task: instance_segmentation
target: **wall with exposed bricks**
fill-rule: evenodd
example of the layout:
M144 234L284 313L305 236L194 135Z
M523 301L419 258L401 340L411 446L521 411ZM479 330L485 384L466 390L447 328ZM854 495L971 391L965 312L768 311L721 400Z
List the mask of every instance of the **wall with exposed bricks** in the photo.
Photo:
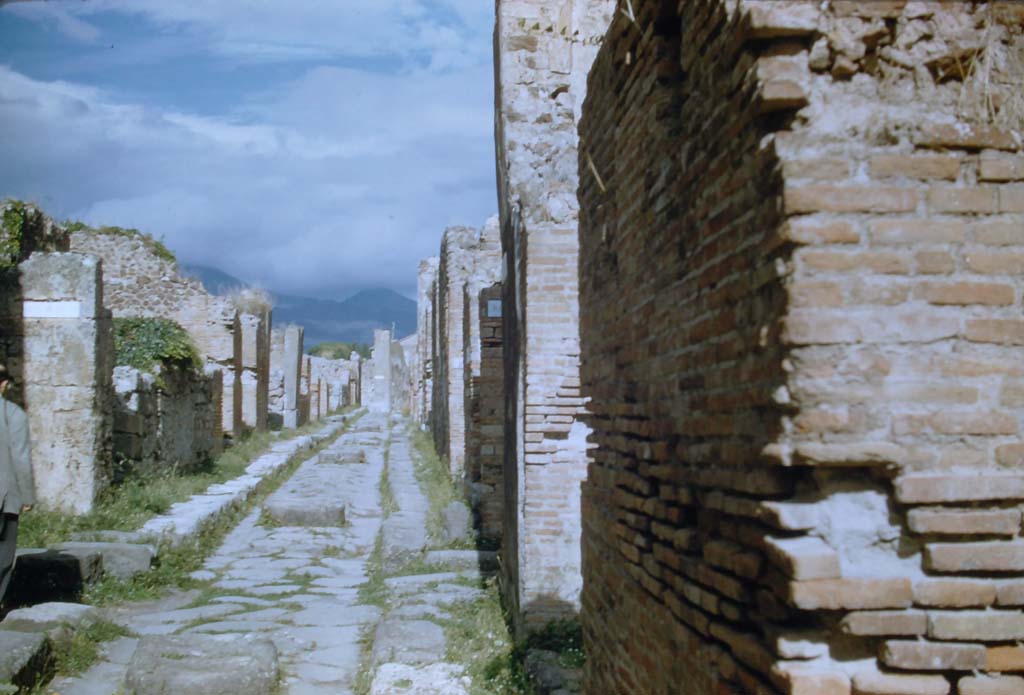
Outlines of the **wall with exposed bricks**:
M582 104L585 78L613 8L611 0L499 0L495 35L497 168L503 257L503 328L505 371L504 521L502 554L503 592L519 633L552 620L574 617L580 604L580 529L579 486L586 473L586 428L581 421L585 403L579 391L579 314L577 268L577 150L576 117Z
M1020 539L1024 464L1024 183L1020 98L1021 5L993 3L654 0L620 4L590 76L580 129L580 279L582 379L596 446L583 494L583 623L587 653L585 691L595 693L887 695L1024 693L1024 539Z

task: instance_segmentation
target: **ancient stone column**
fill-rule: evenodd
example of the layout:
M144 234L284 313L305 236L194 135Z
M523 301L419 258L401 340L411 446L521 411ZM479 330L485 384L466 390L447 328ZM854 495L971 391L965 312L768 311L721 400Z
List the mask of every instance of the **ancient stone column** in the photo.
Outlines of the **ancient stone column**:
M291 325L285 329L284 344L284 371L285 393L283 416L283 426L287 428L296 428L299 424L299 404L303 349L304 329L300 326Z
M113 344L110 314L103 306L102 265L97 257L73 253L36 254L21 264L24 328L24 396L30 424L31 452L39 503L42 508L77 514L89 513L100 490L108 481L112 431L113 393L112 386Z

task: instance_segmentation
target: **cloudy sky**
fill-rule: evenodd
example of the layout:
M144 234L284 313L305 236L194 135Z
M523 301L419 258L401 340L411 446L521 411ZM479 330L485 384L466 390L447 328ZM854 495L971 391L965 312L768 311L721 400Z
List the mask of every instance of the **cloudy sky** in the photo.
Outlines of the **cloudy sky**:
M0 195L35 201L56 218L140 228L163 240L183 261L212 265L268 289L337 299L365 287L387 287L412 295L418 259L436 253L443 227L453 224L480 226L495 209L491 44L493 1L481 0L65 0L0 2Z

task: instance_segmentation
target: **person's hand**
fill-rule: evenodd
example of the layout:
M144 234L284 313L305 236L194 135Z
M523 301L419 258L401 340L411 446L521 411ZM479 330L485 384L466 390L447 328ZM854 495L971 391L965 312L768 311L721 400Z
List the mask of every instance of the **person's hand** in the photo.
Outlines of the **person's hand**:
M33 505L23 505L21 508L21 513L25 513L30 511L33 509Z

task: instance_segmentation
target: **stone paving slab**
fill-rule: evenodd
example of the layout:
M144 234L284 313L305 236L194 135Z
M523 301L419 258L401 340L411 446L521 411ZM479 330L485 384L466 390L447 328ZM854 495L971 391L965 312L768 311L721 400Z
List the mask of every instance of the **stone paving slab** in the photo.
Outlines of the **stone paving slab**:
M227 639L196 635L165 637L146 637L141 640L129 664L125 678L125 690L128 695L153 695L157 693L201 693L205 695L271 695L279 678L278 652L272 641L261 637L240 636Z
M264 501L263 511L276 523L283 526L327 527L344 525L346 518L346 502L345 489L336 485L341 465L319 463L318 457L305 462L291 479Z

